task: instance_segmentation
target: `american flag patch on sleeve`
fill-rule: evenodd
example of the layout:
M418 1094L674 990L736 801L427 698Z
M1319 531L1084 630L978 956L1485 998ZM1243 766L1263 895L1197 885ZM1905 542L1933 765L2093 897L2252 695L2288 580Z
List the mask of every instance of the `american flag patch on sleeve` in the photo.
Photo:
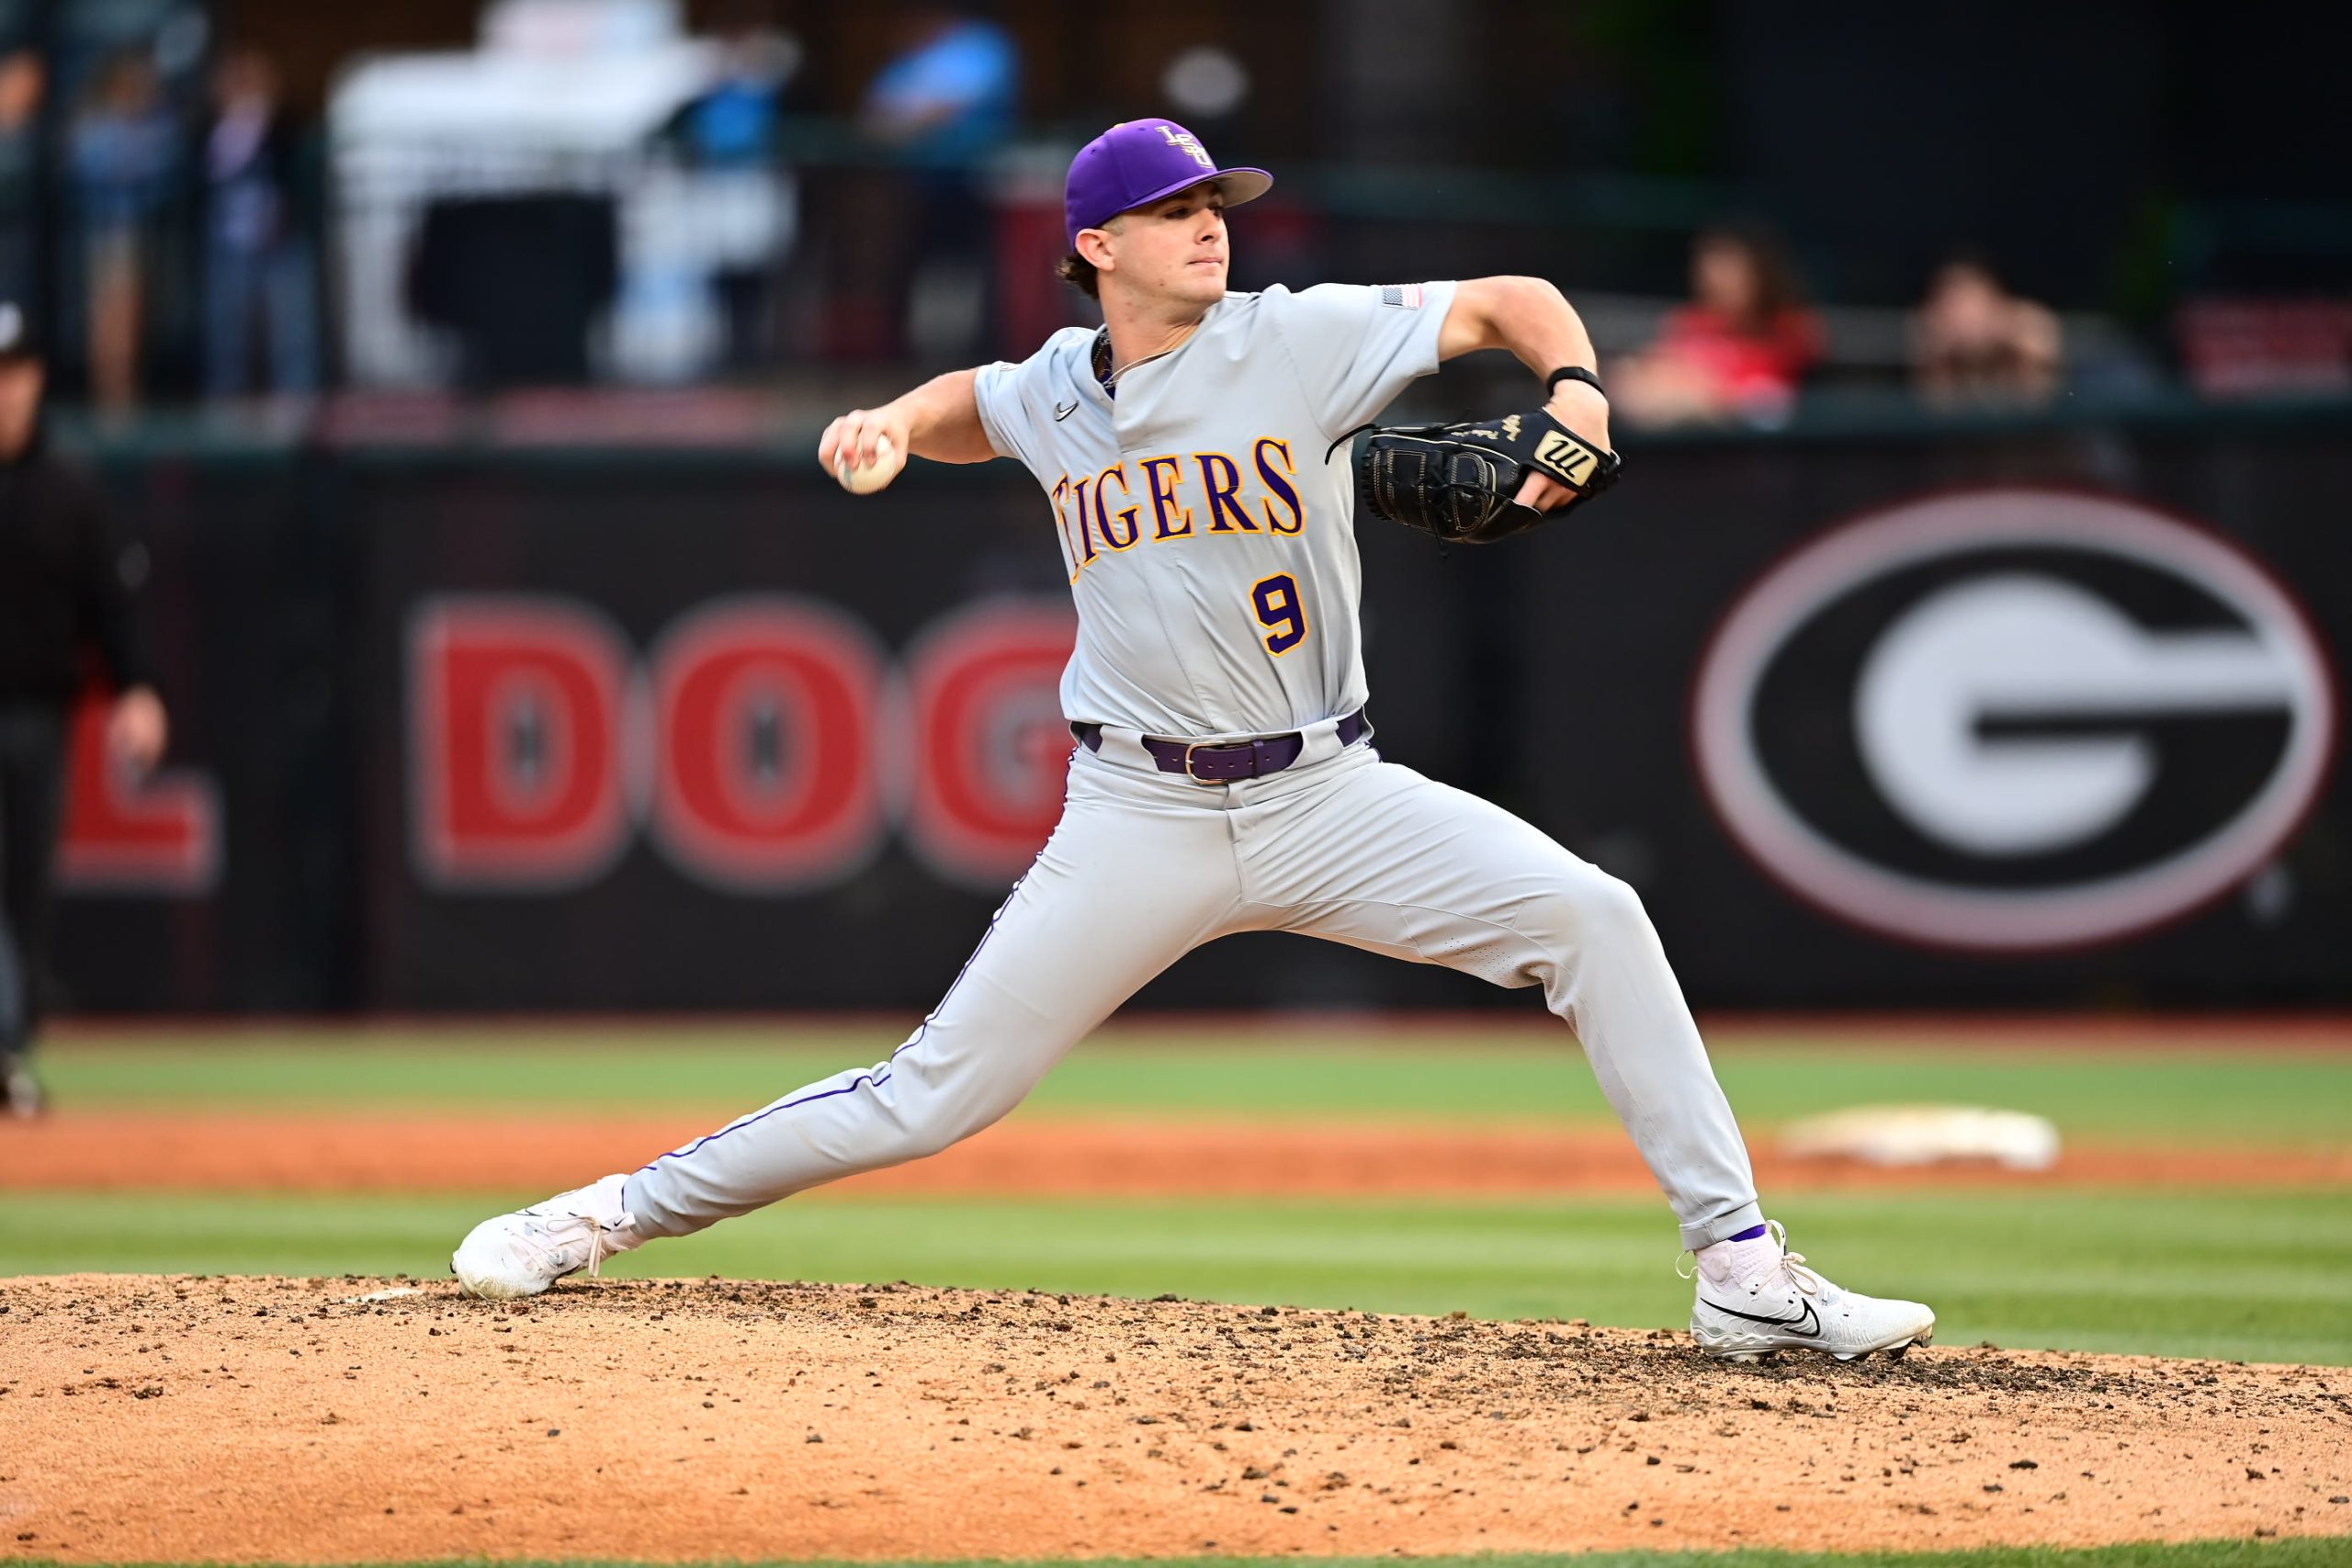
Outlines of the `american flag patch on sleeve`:
M1380 286L1380 303L1385 306L1416 310L1421 307L1423 300L1423 288L1419 284Z

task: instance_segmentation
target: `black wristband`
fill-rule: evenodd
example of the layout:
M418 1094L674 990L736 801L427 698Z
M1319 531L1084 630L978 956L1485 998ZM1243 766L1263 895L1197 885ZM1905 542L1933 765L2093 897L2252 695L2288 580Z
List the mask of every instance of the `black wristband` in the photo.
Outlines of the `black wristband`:
M1546 378L1545 386L1547 400L1555 390L1558 383L1564 379L1576 380L1588 385L1606 397L1606 391L1596 373L1582 367L1567 366L1553 371Z

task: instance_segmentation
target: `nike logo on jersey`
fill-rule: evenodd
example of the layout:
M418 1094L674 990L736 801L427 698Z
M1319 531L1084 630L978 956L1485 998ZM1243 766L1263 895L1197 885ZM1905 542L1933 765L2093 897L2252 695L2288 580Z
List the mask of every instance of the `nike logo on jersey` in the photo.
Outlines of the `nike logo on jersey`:
M1800 1337L1819 1337L1820 1324L1812 1300L1803 1301L1803 1312L1795 1318L1776 1318L1749 1314L1710 1302L1705 1304L1716 1311L1741 1319L1782 1329Z
M1054 417L1057 422L1063 421L1079 407L1077 400L1073 400L1067 406L1057 404L1055 411Z

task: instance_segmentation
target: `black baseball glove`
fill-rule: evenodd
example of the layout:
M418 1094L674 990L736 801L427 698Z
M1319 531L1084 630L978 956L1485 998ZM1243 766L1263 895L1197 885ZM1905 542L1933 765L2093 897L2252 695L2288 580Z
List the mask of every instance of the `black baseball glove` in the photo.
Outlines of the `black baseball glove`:
M1588 501L1617 480L1622 460L1569 430L1546 410L1539 409L1494 420L1412 427L1374 427L1357 459L1358 490L1372 511L1381 516L1430 533L1444 543L1484 544L1510 536L1544 521L1548 515L1514 500L1529 475L1542 474Z

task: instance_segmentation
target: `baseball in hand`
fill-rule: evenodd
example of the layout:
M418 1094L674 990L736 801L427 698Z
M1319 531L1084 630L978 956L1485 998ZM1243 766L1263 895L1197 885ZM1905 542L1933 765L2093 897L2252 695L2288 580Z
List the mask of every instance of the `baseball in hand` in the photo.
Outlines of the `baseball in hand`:
M871 463L852 467L850 453L844 452L837 461L835 477L843 489L854 494L867 494L880 490L891 482L904 466L904 459L886 434L877 437L876 457Z

